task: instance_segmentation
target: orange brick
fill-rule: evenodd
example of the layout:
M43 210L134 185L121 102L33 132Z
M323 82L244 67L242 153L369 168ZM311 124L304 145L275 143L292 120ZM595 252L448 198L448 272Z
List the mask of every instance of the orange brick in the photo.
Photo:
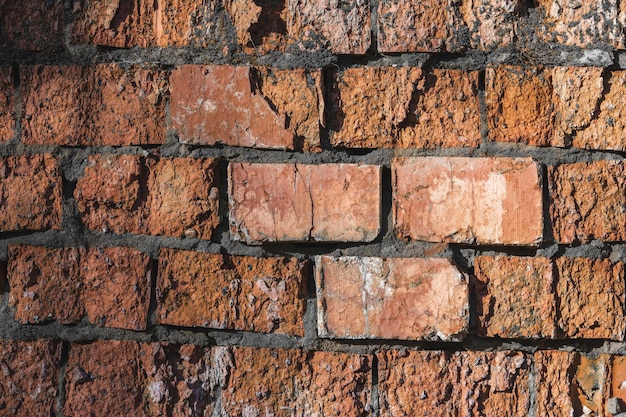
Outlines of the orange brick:
M230 232L235 239L254 244L275 241L371 241L378 236L380 229L381 192L381 170L379 166L348 164L325 164L315 165L293 164L266 164L230 163L229 168Z
M323 256L316 259L316 274L318 310L318 334L322 337L360 339L371 338L426 340L460 340L467 333L469 325L469 311L468 278L446 259L347 257L336 258Z
M329 99L330 112L331 144L335 146L362 148L394 147L398 148L477 147L480 137L480 126L478 94L478 73L474 71L444 70L433 70L426 72L418 68L374 67L349 68L339 74L335 74L335 88L331 91ZM445 102L447 106L441 106L440 102Z
M601 338L621 341L625 338L626 324L625 310L626 306L626 290L624 280L624 265L621 261L614 263L608 259L602 260L596 260L581 258L558 258L556 262L558 277L556 289L559 308L559 316L558 323L566 338Z
M4 1L0 3L0 19L3 23L0 29L0 47L20 49L30 51L44 51L49 52L61 50L64 45L64 2L60 0L52 0L44 2L37 0L23 0L18 2Z
M624 164L620 161L596 161L598 162L565 164L548 168L549 188L551 201L550 212L555 240L560 243L588 242L594 239L598 239L606 242L626 240L626 199L623 190L626 185L624 181Z
M298 350L291 350L236 347L238 348L222 348L221 356L226 358L220 360L231 365L226 385L222 389L222 406L226 415L260 415L264 413L277 416L298 415L316 415L357 417L365 415L369 409L371 394L371 363L367 356L354 354L327 352L309 352Z
M546 258L490 256L481 256L474 259L476 281L479 331L482 336L509 338L557 338L556 320L556 300L554 292L555 278L552 262Z
M253 331L267 333L279 333L304 336L303 319L306 307L305 296L306 263L292 258L256 258L248 256L229 256L171 249L161 249L159 260L159 272L157 298L157 319L159 323L178 326L192 326Z
M24 94L24 136L23 141L27 144L82 146L161 144L165 142L165 92L167 88L167 81L163 71L144 69L134 65L126 70L115 64L101 64L91 68L75 66L38 66L21 68L21 78Z
M13 87L12 72L11 68L3 65L0 69L0 143L6 142L13 137L15 130L15 120L14 97L15 92Z
M18 156L0 158L0 210L0 231L61 229L62 212L61 203L62 195L62 182L58 163L55 158L47 154Z
M548 417L566 417L574 415L580 415L582 412L582 407L574 412L575 406L579 403L578 398L572 395L572 386L574 385L576 369L576 363L580 360L577 353L561 351L538 351L534 354L537 394L537 406L536 415Z
M541 242L543 234L542 193L537 164L529 158L489 158L417 157L413 158L395 158L392 164L394 228L400 238L436 242L524 245L535 245Z
M58 387L58 377L61 359L61 342L43 339L32 341L16 341L0 339L0 368L2 372L2 378L0 378L0 396L1 414L8 416L22 417L55 415Z

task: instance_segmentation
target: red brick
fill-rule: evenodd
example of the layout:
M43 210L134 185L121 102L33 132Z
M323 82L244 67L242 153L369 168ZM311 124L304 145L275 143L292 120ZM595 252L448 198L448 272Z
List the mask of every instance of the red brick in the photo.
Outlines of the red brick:
M535 245L541 242L543 234L542 193L537 164L531 158L489 158L417 157L413 158L395 158L392 164L393 203L394 226L399 238L439 242L522 245Z
M626 411L626 356L612 356L610 362L610 383L607 389L606 397L611 398L617 398L620 407L622 411Z
M38 230L49 229L60 229L62 217L61 198L61 177L57 160L49 154L42 154L38 155L16 156L0 159L0 231Z
M537 6L544 15L543 24L537 26L538 37L543 41L554 42L572 46L586 47L601 43L607 44L619 49L623 49L625 45L625 40L623 31L624 7L620 2L613 0L601 2L590 1L586 2L572 2L561 0L537 0Z
M180 47L192 45L202 47L210 46L210 41L216 41L209 34L219 29L212 21L216 13L216 1L212 0L157 0L155 9L154 32L156 46L164 47L173 46Z
M133 155L112 155L100 154L89 157L89 162L84 171L83 177L78 180L74 194L83 223L87 228L102 232L125 233L140 233L146 230L146 221L145 202L147 198L147 192L144 188L148 174L143 158Z
M626 240L626 198L623 191L626 186L624 179L624 164L620 161L596 161L598 162L565 164L555 167L548 167L549 186L551 202L550 212L555 240L560 243L588 242L594 239L598 239L606 242Z
M304 335L303 319L306 307L304 294L305 286L306 263L293 258L256 258L248 256L229 256L171 249L161 249L159 260L159 275L157 289L157 319L159 323L178 326L215 328L289 334L300 336Z
M291 416L296 415L314 415L354 417L367 415L370 406L371 386L370 359L366 356L354 354L259 348L222 348L220 362L230 364L230 371L222 390L222 406L225 415L255 416L259 415Z
M546 258L492 256L481 256L474 259L477 294L477 312L479 327L479 333L483 336L509 338L556 338L556 300L554 292L555 278L552 262Z
M381 1L378 6L378 51L383 52L458 52L471 48L489 50L510 44L514 41L515 19L524 8L522 1L472 1L468 0L448 5L432 0L418 2L402 0Z
M626 290L624 280L624 265L621 261L614 263L608 259L602 260L596 260L581 258L558 258L556 262L558 277L556 288L556 293L558 298L559 312L558 324L566 338L599 338L617 340L621 341L625 338L626 324L625 310L626 306Z
M55 415L59 371L61 359L61 344L56 341L42 339L35 341L16 341L0 339L0 370L2 374L0 381L0 414L4 416L26 417L35 416L50 416Z
M315 165L293 164L266 164L230 163L229 170L230 229L234 239L253 244L276 241L370 241L376 238L380 230L381 190L381 170L379 166L348 164L325 164Z
M9 303L15 310L15 319L21 323L38 323L50 319L66 324L79 322L84 315L84 309L81 298L82 286L79 263L80 257L84 250L76 248L56 249L34 246L21 245L9 247L8 279L10 286Z
M224 7L235 28L238 43L246 53L263 53L275 50L280 50L284 49L287 30L286 16L284 10L286 5L284 0L280 0L272 2L265 2L259 5L253 0L224 0Z
M478 91L478 71L434 70L426 72L418 68L374 67L349 68L339 74L335 74L335 87L330 95L330 112L331 144L335 146L366 148L395 147L399 148L474 147L478 145L480 137L480 125ZM440 102L445 102L447 106L441 106Z
M147 234L181 237L186 236L210 239L214 230L219 223L218 209L219 201L219 193L217 187L217 166L214 159L176 158L163 158L150 168L150 176L147 186L149 197L146 204L146 210L148 214L147 227Z
M344 54L361 55L366 53L371 43L370 17L369 2L362 0L352 0L339 3L330 3L320 0L287 0L287 32L293 38L304 41L320 37L319 41L334 54Z
M316 274L318 310L318 333L321 337L342 338L371 338L429 340L460 340L467 332L469 325L468 277L457 269L449 260L432 258L425 259L411 258L331 257L323 256L316 259Z
M81 260L81 279L83 283L82 299L87 317L91 323L102 326L135 330L146 330L151 289L151 261L149 256L132 248L122 247L92 248Z
M0 6L0 46L6 48L13 48L31 51L55 51L63 48L64 36L64 2L60 0L54 0L43 2L36 0L24 0L17 2L9 0L1 0Z
M0 143L6 142L13 137L15 130L15 120L14 97L15 92L13 87L12 72L11 67L5 66L0 66Z
M294 149L296 138L301 138L308 144L319 146L319 120L323 103L320 71L261 69L245 67L187 65L175 69L171 76L171 103L172 125L178 132L180 140L185 143L208 145L223 144L234 146L286 149ZM308 76L316 80L315 85L308 86Z
M530 373L530 359L522 352L458 352L454 353L438 351L384 351L378 354L379 364L379 401L381 417L410 416L420 417L451 416L463 416L468 415L485 417L499 415L522 417L528 415L530 403L529 383Z
M164 72L132 66L126 70L116 64L101 64L92 68L75 66L44 66L22 67L21 76L24 93L24 136L23 141L28 144L83 146L162 144L165 140L165 94L167 83Z
M576 414L574 414L574 408L578 398L572 395L572 387L575 381L576 363L579 359L578 354L564 351L538 351L534 353L534 360L536 377L537 399L537 409L535 415L547 417L570 417L574 415L579 415L583 411L578 409Z
M105 232L161 235L180 237L187 236L209 239L218 222L218 196L215 160L211 159L179 158L166 158L156 161L133 155L101 155L91 156L83 177L79 179L74 193L83 222L89 229Z

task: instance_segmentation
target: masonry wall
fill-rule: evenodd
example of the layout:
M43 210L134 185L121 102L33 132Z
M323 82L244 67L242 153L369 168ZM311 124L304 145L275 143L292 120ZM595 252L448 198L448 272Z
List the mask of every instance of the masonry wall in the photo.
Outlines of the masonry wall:
M37 416L611 416L626 412L626 176L626 3L620 1L510 0L453 1L363 0L328 2L313 0L66 0L0 0L0 416Z

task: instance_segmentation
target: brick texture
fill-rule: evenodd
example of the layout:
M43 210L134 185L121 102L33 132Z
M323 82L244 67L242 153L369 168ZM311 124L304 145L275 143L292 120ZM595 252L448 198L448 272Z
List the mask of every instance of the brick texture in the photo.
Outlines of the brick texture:
M479 124L478 73L455 70L432 70L428 72L418 68L363 67L347 69L341 73L335 73L333 83L335 87L329 94L331 142L334 146L356 148L396 147L400 148L477 147L480 136ZM447 106L439 106L444 101Z
M219 201L215 163L214 159L178 158L164 158L157 161L134 155L98 155L89 158L89 164L83 176L78 182L74 193L83 222L88 228L102 232L146 234L210 239L219 221L217 212Z
M180 326L246 330L267 333L280 333L304 336L303 318L306 306L304 297L307 264L292 258L256 258L248 256L229 256L171 249L162 249L159 258L159 274L157 288L157 319L159 323Z
M103 64L93 67L69 66L44 66L22 67L20 71L24 92L24 103L23 122L25 131L23 141L28 144L83 146L162 144L165 140L165 93L167 89L167 80L163 71L147 69L136 66L125 69L115 64Z
M318 308L318 334L322 337L347 338L370 338L432 340L460 340L467 332L469 325L468 277L457 269L449 260L430 258L403 258L345 257L335 258L323 256L316 259L316 276Z
M535 245L541 242L543 234L542 193L537 164L529 158L475 158L423 157L419 158L396 158L392 163L393 203L394 226L399 238L435 242L523 245Z
M302 164L266 164L230 163L229 168L229 196L230 210L229 217L231 234L235 239L254 244L275 241L372 241L378 236L380 228L381 192L381 167L371 165L335 164L308 165Z
M15 310L15 319L22 323L37 323L52 320L65 324L75 323L86 317L92 323L99 326L137 330L145 330L147 325L151 286L151 260L146 254L130 248L122 247L96 248L91 249L77 248L52 249L42 246L17 245L9 247L8 279L10 287L9 303Z
M4 48L12 48L30 51L43 51L48 52L60 50L63 46L64 20L64 2L60 0L54 0L43 2L36 0L22 0L17 8L15 2L8 0L2 0L0 4L0 22L0 46Z
M56 398L58 391L58 377L61 360L61 344L57 341L42 339L35 341L17 341L0 339L0 369L2 373L0 380L0 414L19 417L34 416L54 415L56 408Z
M15 129L14 90L12 76L13 70L7 66L0 66L0 143L6 142L13 137Z
M18 156L0 158L0 232L12 231L31 230L60 229L62 217L61 206L61 189L62 185L58 161L52 156L48 154L38 154L40 155Z

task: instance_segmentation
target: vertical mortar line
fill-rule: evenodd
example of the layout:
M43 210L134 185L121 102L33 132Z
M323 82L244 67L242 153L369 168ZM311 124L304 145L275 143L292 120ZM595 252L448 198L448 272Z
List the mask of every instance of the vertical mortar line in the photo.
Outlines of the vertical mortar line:
M157 305L157 298L156 294L157 290L158 262L158 258L156 259L150 258L151 265L150 290L150 294L148 310L148 316L146 326L146 332L151 334L151 330L157 325L156 315Z
M378 49L377 45L378 37L378 4L379 0L369 0L369 5L371 18L370 25L370 34L371 42L369 50L375 55L378 55Z
M480 130L481 140L478 147L479 149L484 146L489 142L489 133L488 120L486 98L486 74L487 68L478 71L478 84L479 116Z
M537 397L537 385L536 381L537 373L534 354L529 354L530 363L529 378L529 402L528 417L536 417Z
M539 162L539 172L542 189L542 199L543 231L543 241L541 242L542 246L546 244L550 244L554 242L553 227L550 212L551 204L550 189L550 185L547 166Z
M67 367L67 363L69 358L70 346L70 342L66 341L62 341L61 350L61 356L58 379L58 386L56 402L55 409L55 417L64 417L63 410L66 398L65 385L66 380L65 376Z
M333 72L332 68L321 68L322 86L322 99L324 102L323 108L325 114L319 116L324 120L324 126L320 125L319 134L320 146L322 150L333 150L330 140L331 131L330 127L333 123L333 118L328 117L331 103L329 102L330 92L332 88L332 84L335 77L332 76Z
M391 164L390 160L386 165L381 165L381 186L380 195L381 199L380 216L380 230L379 235L375 240L381 240L387 237L394 239L393 210L393 186Z
M316 266L315 258L309 260L309 264L306 268L304 285L306 308L303 319L304 321L304 338L302 339L303 347L310 349L314 349L313 345L317 340L318 336L317 331L318 321L317 317L318 313L317 306L318 296L317 291L318 291L315 278L316 270L315 272Z
M379 387L378 361L378 358L375 352L372 355L372 368L371 372L372 380L371 403L371 417L379 417L380 415Z

